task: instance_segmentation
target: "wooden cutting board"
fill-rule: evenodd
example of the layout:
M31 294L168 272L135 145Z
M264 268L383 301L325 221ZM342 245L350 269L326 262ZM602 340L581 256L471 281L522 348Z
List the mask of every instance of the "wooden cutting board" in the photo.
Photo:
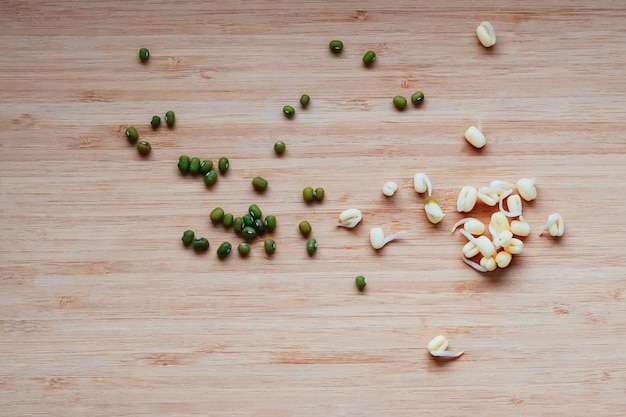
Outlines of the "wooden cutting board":
M626 412L626 266L624 254L626 157L624 98L626 91L626 5L616 1L441 2L417 1L80 2L7 0L0 15L0 246L0 414L4 416L189 416L426 416L623 416ZM525 177L537 179L538 198L523 209L533 231L509 268L484 275L461 262L463 237L449 230L464 215L455 211L458 190L464 185L485 186L493 180L515 181ZM252 202L278 219L275 254L267 257L260 237L246 259L235 252L220 262L215 251L222 241L241 242L233 232L211 224L208 215L215 206L241 216ZM182 154L212 159L228 156L231 166L212 188L177 171L177 159ZM427 172L446 217L435 227L423 215L424 196L413 191L413 175ZM430 358L425 345L439 333L448 337L451 349L466 352L456 361L438 362ZM372 227L408 233L377 252L370 247L368 235ZM182 232L188 228L211 241L210 251L199 255L181 245ZM464 141L463 132L480 118L488 145L478 152ZM477 42L474 28L485 19L495 26L498 44L487 50ZM538 234L553 211L562 214L567 230L561 239ZM365 219L353 230L336 227L339 212L352 207L361 209ZM151 155L143 159L124 136L129 125L153 145ZM397 112L390 99L425 92L424 105ZM308 257L297 223L310 221L319 251ZM176 127L151 130L149 120L170 110L176 111ZM326 195L322 203L304 204L300 193L305 186L324 187ZM249 182L258 174L270 182L265 194L255 193ZM390 199L380 193L385 181L396 181L400 190ZM481 204L471 215L487 222L494 209ZM366 69L360 60L368 49L378 53L374 66ZM331 39L342 39L345 49L335 56L327 48ZM277 158L272 145L280 139L287 144L287 153ZM149 47L152 56L145 65L137 59L139 48ZM361 273L367 280L366 290L359 294L353 279ZM292 104L298 113L288 120L280 110ZM312 96L306 110L297 103L304 92Z

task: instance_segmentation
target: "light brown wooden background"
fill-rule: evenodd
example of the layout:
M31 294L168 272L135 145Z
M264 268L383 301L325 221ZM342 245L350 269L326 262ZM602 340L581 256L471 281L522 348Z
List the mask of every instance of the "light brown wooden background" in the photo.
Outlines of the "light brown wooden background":
M171 2L7 0L0 9L0 257L0 413L4 416L187 416L417 416L622 416L626 411L626 295L624 187L626 180L626 3L619 1L385 1L199 1ZM462 237L448 233L450 226L462 216L454 211L457 191L465 184L484 185L495 179L514 181L522 177L537 177L539 198L525 210L534 232L509 269L487 276L474 272L459 260ZM278 217L277 252L269 259L257 241L248 260L234 254L220 263L214 249L233 235L208 223L208 214L216 205L241 215L252 202ZM209 158L230 157L231 169L212 190L176 171L179 154ZM418 171L428 172L447 217L438 228L427 223L411 181ZM448 335L452 349L467 351L459 360L444 364L431 360L424 347L436 334ZM368 231L373 226L408 231L407 237L376 252L369 246ZM187 227L212 240L212 250L201 257L182 247L180 236ZM536 235L549 214L557 210L566 219L567 235L558 240ZM469 148L461 135L480 115L489 144L481 153ZM338 213L348 207L360 207L366 218L355 231L335 228ZM320 247L314 258L308 258L296 224L305 218L311 222ZM409 96L418 88L426 93L424 107L397 112L390 103L395 94ZM473 28L484 19L497 29L497 45L490 51L478 45ZM154 146L150 158L142 159L123 136L129 124ZM177 113L176 128L150 131L150 117L171 109ZM282 105L295 104L305 91L312 97L310 107L289 121L281 113ZM300 199L306 185L327 189L323 204L307 206ZM248 181L257 174L268 178L271 187L262 197L253 192ZM396 180L401 188L392 200L380 194L383 182ZM379 54L374 68L364 69L360 57L370 48ZM335 37L346 43L342 55L333 56L326 45ZM358 273L367 276L367 290L360 295L352 281ZM271 148L276 139L287 142L287 153L278 159ZM150 48L150 63L140 65L138 48ZM486 220L488 210L475 213Z

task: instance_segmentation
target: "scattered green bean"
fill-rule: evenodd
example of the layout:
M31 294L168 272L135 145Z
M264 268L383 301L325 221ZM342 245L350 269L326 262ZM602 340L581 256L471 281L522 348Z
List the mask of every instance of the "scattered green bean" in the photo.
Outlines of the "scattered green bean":
M366 66L370 66L374 61L376 57L376 53L370 50L371 51L366 52L363 57L363 62Z
M316 252L317 248L317 243L316 239L310 238L312 239L308 239L306 243L306 250L309 255L313 255Z
M257 176L258 177L254 177L252 181L252 185L255 190L259 192L262 192L266 190L268 186L268 181L261 177Z
M310 100L310 96L306 94L303 94L300 99L300 105L301 103L302 107L306 107L309 104Z
M254 220L252 216L248 213L247 213L242 216L242 218L245 225L245 226L252 227L254 223Z
M157 129L159 126L161 122L161 118L157 115L154 115L152 118L150 123L153 129Z
M399 110L402 110L406 108L407 102L406 98L402 96L398 95L394 97L392 101L394 106Z
M251 226L245 226L242 231L242 235L247 239L252 239L257 236L255 235L257 234L255 229Z
M186 230L183 234L182 239L183 244L187 246L191 245L194 239L194 231L190 230Z
M225 174L227 171L229 167L229 162L228 158L224 157L220 157L219 161L218 162L218 168L220 172L220 173Z
M179 170L182 174L186 174L189 173L190 165L190 158L186 155L182 155L179 157L178 166Z
M325 192L323 188L319 187L314 190L314 197L316 201L322 201L324 198Z
M215 171L211 170L204 175L203 180L206 186L210 186L214 185L217 181L218 177L217 173Z
M423 103L425 97L423 92L421 91L417 91L411 96L411 100L414 105L417 106Z
M262 235L265 231L265 224L263 220L259 218L258 219L254 219L253 225L252 226L256 231L258 235Z
M247 243L240 243L238 246L238 251L241 256L247 256L250 252L251 248L249 244Z
M360 275L356 277L355 280L356 285L359 290L359 291L363 291L366 285L366 284L364 276Z
M343 48L343 42L339 40L331 40L329 44L329 49L333 52L335 53L340 52Z
M170 110L165 113L165 121L168 127L172 127L175 123L175 114L174 112Z
M242 217L235 217L233 221L233 228L236 234L237 233L241 233L245 226L245 224Z
M222 223L224 227L229 228L233 225L234 219L234 217L232 213L225 213L223 219L222 218Z
M276 217L273 215L269 215L267 216L266 216L264 221L265 225L265 229L269 232L271 232L276 229L277 224Z
M229 255L232 249L232 245L228 242L224 242L218 247L217 252L217 254L220 259L222 259Z
M211 221L215 224L217 223L221 223L223 221L224 215L224 210L220 207L216 207L211 211L210 216Z
M286 149L286 144L282 141L276 141L274 145L274 149L275 153L279 155L283 153Z
M145 141L139 141L137 144L137 148L139 153L143 156L144 156L148 155L151 151L151 145L149 142Z
M315 190L311 187L305 187L303 190L303 198L305 202L309 203L315 200Z
M149 58L149 50L146 48L141 48L139 51L139 57L141 61L142 62L146 62Z
M208 240L206 238L200 237L202 238L195 238L192 243L192 246L194 250L198 252L205 251L209 248L210 245Z
M286 117L290 118L294 116L296 111L295 110L292 106L287 105L283 107L283 112Z
M207 173L213 169L213 161L208 159L203 161L202 161L200 165L200 172L204 175L208 174Z
M201 172L201 163L200 159L196 157L192 157L190 160L189 172L195 175Z
M252 216L253 219L258 219L262 218L262 212L260 208L255 204L251 204L248 209L248 213Z
M299 224L299 229L302 235L306 237L307 236L311 233L312 229L311 224L307 221L301 221Z
M133 143L133 144L138 140L139 136L136 128L132 126L131 126L127 128L125 133L129 142Z
M268 255L272 255L275 251L276 247L276 244L274 240L272 239L266 239L264 242L264 247L265 251Z

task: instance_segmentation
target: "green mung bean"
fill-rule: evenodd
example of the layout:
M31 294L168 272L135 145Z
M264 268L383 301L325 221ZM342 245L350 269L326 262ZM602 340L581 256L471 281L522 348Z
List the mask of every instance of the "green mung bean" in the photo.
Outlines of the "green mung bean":
M209 242L206 238L200 237L202 238L195 238L192 243L192 246L194 250L199 252L202 251L206 251L209 247L210 246Z
M200 171L204 176L205 174L213 169L213 162L214 161L206 159L208 160L203 160L200 165Z
M376 56L375 52L374 52L370 50L365 53L363 57L363 62L366 66L370 66L375 60Z
M329 43L329 48L332 52L336 53L341 51L343 48L343 42L339 40L331 40Z
M268 186L268 181L261 177L257 176L258 177L254 177L252 181L252 185L255 190L259 192L262 192L266 190Z
M233 220L233 229L235 232L236 233L241 233L245 226L245 224L242 217L235 217Z
M179 170L182 174L186 174L189 173L190 165L190 158L186 155L182 155L179 157L178 166Z
M300 104L304 107L308 106L308 105L310 101L310 96L306 94L303 94L300 99Z
M366 285L365 278L363 275L360 275L355 278L355 283L357 287L360 291L363 291Z
M308 239L306 243L306 250L309 255L313 255L316 252L317 248L317 243L316 239L310 238L312 239Z
M154 115L152 118L150 123L153 129L154 129L158 128L161 122L161 119L158 115Z
M228 158L224 157L220 157L219 161L218 162L218 168L220 172L220 173L225 174L227 171L229 167L229 162Z
M265 225L265 229L269 232L274 231L277 225L276 217L273 215L269 215L264 218Z
M232 245L228 242L224 242L218 247L217 252L217 254L220 259L222 259L229 255L232 249Z
M295 110L292 106L287 105L283 107L283 112L286 117L290 118L294 116L296 111Z
M142 62L146 62L149 58L149 50L146 48L140 48L139 53L139 57L141 61Z
M187 230L183 232L182 240L183 244L187 246L192 244L195 235L193 231L191 230Z
M240 243L238 246L238 251L241 256L247 256L250 252L251 248L250 244L246 243Z
M168 127L172 127L175 123L175 114L174 112L170 110L171 111L167 111L165 115L165 121Z
M303 190L303 197L304 201L308 203L314 201L315 199L315 190L311 187L305 187Z
M406 98L402 96L398 95L394 97L393 96L392 104L399 110L403 110L405 107L406 109L407 102Z
M151 151L151 145L149 142L145 141L139 141L137 144L137 148L139 153L143 156L144 156L148 155Z
M218 177L217 173L215 171L211 170L212 171L209 171L204 175L203 180L206 186L210 186L214 185L217 181Z
M190 160L189 172L194 175L200 173L201 169L201 162L199 158L197 157L192 157Z
M211 211L210 216L211 221L215 224L216 223L221 223L223 220L225 212L224 211L221 207L216 207Z
M299 229L302 235L306 237L307 236L311 233L312 229L311 225L308 221L304 220L306 221L301 221L299 224Z
M425 97L423 92L421 91L417 91L411 96L411 100L413 104L417 106L423 103Z
M268 255L272 255L275 251L276 247L276 244L274 240L272 239L266 239L264 242L264 247L265 251Z
M222 218L222 223L224 227L229 228L233 225L234 219L234 217L232 213L225 213L223 219Z
M136 128L132 126L131 126L127 128L125 133L128 140L133 144L138 140L139 136L139 135Z
M252 216L253 219L258 219L262 218L262 212L260 208L255 204L251 204L248 209L248 213Z
M283 153L286 149L286 144L282 141L276 141L274 145L274 149L275 153L279 155Z
M316 201L322 201L324 198L325 192L323 188L319 187L314 190L314 197Z

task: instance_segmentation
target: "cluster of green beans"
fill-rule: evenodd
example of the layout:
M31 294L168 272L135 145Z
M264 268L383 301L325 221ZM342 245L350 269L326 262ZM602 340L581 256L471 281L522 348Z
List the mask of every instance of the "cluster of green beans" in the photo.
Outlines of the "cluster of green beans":
M232 229L236 235L246 240L238 245L238 251L241 256L246 256L250 253L251 249L250 243L256 238L272 232L276 229L277 223L276 217L272 215L263 216L262 211L257 204L251 204L248 209L248 212L240 216L235 217L232 213L225 212L223 208L219 207L214 208L209 215L211 222L215 225L221 225L227 229ZM276 244L274 240L267 237L264 241L264 248L266 253L270 255L274 253L276 248ZM230 252L232 247L229 242L224 242L218 249L218 257L225 258Z
M128 126L125 132L128 141L133 145L135 145L140 155L145 156L149 155L151 151L151 144L144 140L139 141L139 134L137 129L133 126ZM165 117L166 122L169 127L173 127L175 120L175 114L172 110L166 112ZM153 129L157 129L161 122L161 118L155 114L151 120L150 124ZM148 59L149 54L144 47L140 51L140 59L142 56L142 51L145 49L145 59L141 60L144 61Z
M321 187L315 188L315 189L311 187L305 187L302 194L303 198L306 203L310 203L315 201L320 202L324 199L325 193L324 189Z
M186 155L180 155L178 162L178 168L182 175L190 174L194 176L201 175L206 186L209 187L213 186L217 182L218 176L213 161L209 159L200 160L198 157L190 157ZM218 162L217 170L222 174L225 174L229 167L229 160L225 157L221 157Z
M295 108L293 106L289 105L285 105L282 109L284 115L288 118L293 118L294 115L295 117L296 112ZM302 94L299 101L302 107L305 108L309 105L310 101L310 96L307 94Z
M306 250L309 255L312 256L316 253L317 249L317 240L313 238L308 238L312 231L312 226L308 221L304 220L299 223L299 230L303 237L307 239L306 242Z
M207 238L201 237L196 237L193 230L187 230L183 232L182 239L183 244L187 247L191 247L197 252L205 252L210 248L210 244Z

